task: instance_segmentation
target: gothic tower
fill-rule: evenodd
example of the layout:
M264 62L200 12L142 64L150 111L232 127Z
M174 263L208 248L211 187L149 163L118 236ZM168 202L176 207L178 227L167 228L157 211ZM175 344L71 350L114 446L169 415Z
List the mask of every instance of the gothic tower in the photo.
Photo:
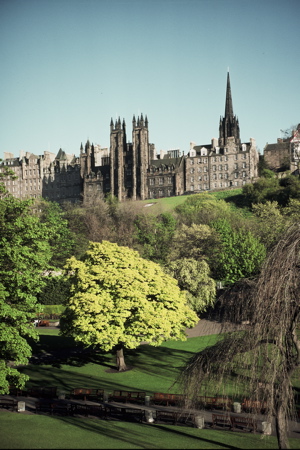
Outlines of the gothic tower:
M239 145L241 141L240 140L240 135L239 122L237 118L233 113L232 99L230 81L229 73L228 71L227 78L226 100L225 105L225 116L220 118L219 129L219 146L226 146L227 144L228 138L233 137L235 141L235 144Z
M122 201L125 193L124 165L124 161L126 149L126 127L124 119L122 125L121 125L120 116L117 122L117 119L114 127L113 120L111 118L110 129L110 181L111 187L110 191L112 195L117 197L119 201Z
M149 141L148 124L148 120L146 115L145 119L144 118L142 113L141 117L136 120L134 115L133 117L132 126L133 124L132 137L133 165L132 194L132 200L140 199L143 200L147 198L147 179L146 181L147 172L150 162Z

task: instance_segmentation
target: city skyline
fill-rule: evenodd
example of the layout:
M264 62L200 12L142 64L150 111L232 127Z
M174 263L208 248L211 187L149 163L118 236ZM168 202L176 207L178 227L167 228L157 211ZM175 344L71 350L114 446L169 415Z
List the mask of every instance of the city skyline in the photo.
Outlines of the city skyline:
M249 142L250 138L254 138L261 153L267 142L272 143L282 136L281 131L299 123L299 108L296 101L300 63L296 57L300 4L299 0L255 0L251 2L240 0L154 0L150 2L131 0L39 0L0 0L0 52L2 64L0 79L1 106L0 159L6 151L17 157L23 151L41 155L45 150L56 154L61 147L66 153L79 155L80 145L88 140L93 143L109 148L110 120L125 119L128 141L131 137L133 116L146 115L149 122L149 141L155 144L156 151L178 149L187 155L191 143L208 144L219 135L219 118L224 115L227 73L229 69L233 103L233 111L239 120L242 142Z

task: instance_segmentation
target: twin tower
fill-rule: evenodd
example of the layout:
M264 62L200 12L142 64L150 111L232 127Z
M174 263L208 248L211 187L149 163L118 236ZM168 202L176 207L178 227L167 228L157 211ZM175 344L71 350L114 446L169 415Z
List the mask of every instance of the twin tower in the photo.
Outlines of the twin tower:
M114 124L111 119L110 128L110 178L111 194L117 197L121 201L128 197L133 200L142 199L146 199L148 194L147 183L147 171L151 160L155 158L155 150L154 145L149 143L148 119L142 115L136 119L133 115L132 126L132 142L127 142L126 129L126 125L124 119L121 125L120 117Z

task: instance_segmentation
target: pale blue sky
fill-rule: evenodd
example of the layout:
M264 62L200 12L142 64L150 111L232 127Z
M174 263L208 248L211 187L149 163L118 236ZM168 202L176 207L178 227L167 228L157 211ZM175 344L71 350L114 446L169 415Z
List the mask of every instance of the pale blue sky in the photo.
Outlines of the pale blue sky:
M229 66L234 112L239 119L242 142L247 142L254 137L261 152L267 142L273 143L282 135L280 131L300 122L299 90L300 70L299 46L300 36L300 0L62 0L0 0L0 159L5 150L19 156L21 150L41 155L46 150L57 153L60 147L67 152L79 155L80 144L89 140L104 147L109 145L110 120L120 117L127 124L127 139L131 141L132 117L142 113L148 117L150 142L154 143L157 151L178 148L187 154L191 142L206 144L219 134L219 117L224 115L227 71Z

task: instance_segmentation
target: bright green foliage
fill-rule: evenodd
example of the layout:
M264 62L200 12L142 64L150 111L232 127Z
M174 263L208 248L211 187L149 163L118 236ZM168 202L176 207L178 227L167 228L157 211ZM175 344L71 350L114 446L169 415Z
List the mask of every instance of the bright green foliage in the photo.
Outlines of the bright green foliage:
M161 214L157 217L149 214L139 215L135 221L137 242L141 245L140 252L141 256L152 261L159 263L165 263L169 253L176 227L176 220L172 214L168 212Z
M207 307L213 305L216 297L216 285L214 280L210 276L210 268L206 261L202 260L197 260L190 258L184 258L171 263L168 267L170 274L177 279L180 288L186 291L187 300L190 307L198 314L202 312L206 311Z
M37 334L31 323L38 310L36 296L43 285L42 271L45 270L51 257L50 247L48 241L48 228L39 222L38 218L32 214L31 207L32 201L22 201L9 196L0 201L0 227L1 231L0 242L0 374L0 393L7 393L9 384L22 385L26 379L16 368L12 368L9 362L12 361L16 364L26 364L31 354L31 349L26 341L28 337L36 338Z
M189 196L183 204L177 206L175 210L179 217L179 221L189 226L193 224L193 223L198 224L209 224L210 222L219 218L229 218L231 213L231 208L229 203L227 203L223 200L219 200L215 197L206 193L202 193Z
M227 284L231 284L236 282L242 278L247 278L257 274L260 269L262 264L266 257L266 247L249 231L242 229L234 231L227 220L218 220L213 225L220 237L220 247L214 265L210 265L214 268L214 278L222 281Z
M187 306L185 295L179 288L176 280L164 273L159 265L141 258L137 252L126 247L122 247L104 240L102 243L90 243L89 249L81 262L73 257L69 259L66 268L72 283L66 310L61 323L63 333L88 346L100 346L104 351L108 351L119 345L129 349L136 348L141 342L146 341L150 344L157 346L167 339L186 340L185 328L194 326L198 320L197 315Z

